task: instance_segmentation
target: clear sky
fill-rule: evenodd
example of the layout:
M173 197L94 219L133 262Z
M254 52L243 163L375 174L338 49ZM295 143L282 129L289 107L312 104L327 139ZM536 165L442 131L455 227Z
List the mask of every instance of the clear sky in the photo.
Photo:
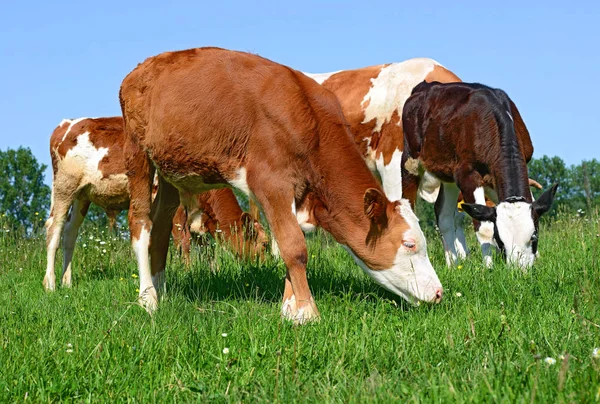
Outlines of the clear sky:
M306 1L135 1L5 1L0 4L0 116L3 124L0 133L0 149L29 146L39 160L49 165L49 135L62 118L119 115L118 90L123 77L147 57L165 51L204 46L215 46L253 52L300 70L314 73L361 67L419 57L433 57L466 81L474 81L504 89L516 103L530 131L535 149L534 156L559 155L569 164L600 156L600 78L600 1L485 1ZM48 169L47 182L52 180Z

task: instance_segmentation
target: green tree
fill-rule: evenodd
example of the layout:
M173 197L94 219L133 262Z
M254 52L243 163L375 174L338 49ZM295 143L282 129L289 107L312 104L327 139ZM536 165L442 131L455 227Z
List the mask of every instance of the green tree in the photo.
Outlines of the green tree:
M570 170L561 158L556 156L552 157L545 155L540 158L534 158L529 162L528 167L529 177L539 182L543 189L541 190L534 189L534 197L539 197L543 191L547 190L551 186L558 181L559 185L555 199L555 205L566 204L572 197L573 192L571 180Z
M570 174L573 191L572 202L576 207L578 209L584 209L591 212L594 207L600 205L600 162L595 159L587 161L583 160L581 164L572 167Z
M21 147L17 150L9 149L0 152L0 173L0 209L13 226L21 228L28 232L40 228L46 215L49 204L50 189L44 182L44 172L47 166L39 163L29 148Z

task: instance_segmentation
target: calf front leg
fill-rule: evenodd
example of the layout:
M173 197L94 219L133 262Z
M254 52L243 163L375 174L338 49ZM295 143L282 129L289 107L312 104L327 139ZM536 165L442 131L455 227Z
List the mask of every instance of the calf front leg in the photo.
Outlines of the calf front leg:
M280 254L287 267L282 309L282 317L292 321L296 324L303 324L309 321L317 320L320 316L309 287L306 274L306 269L308 257L304 235L298 223L295 214L295 204L293 188L287 184L275 184L271 181L256 181L257 187L255 194L258 201L261 205L279 248Z
M476 203L482 205L486 205L485 196L485 192L483 184L483 179L478 172L465 169L455 174L461 191L462 191L465 203ZM489 268L492 264L492 245L494 233L494 223L488 221L480 222L473 220L475 232L481 247L484 264Z

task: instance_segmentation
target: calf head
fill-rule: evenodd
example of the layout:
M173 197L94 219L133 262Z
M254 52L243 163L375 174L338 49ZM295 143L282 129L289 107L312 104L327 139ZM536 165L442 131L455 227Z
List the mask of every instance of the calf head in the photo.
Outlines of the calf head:
M256 220L247 212L243 212L238 220L228 229L223 229L222 234L222 238L231 248L239 256L246 259L252 259L256 257L262 260L269 243L269 238L260 223Z
M409 202L405 199L391 203L378 189L368 189L364 196L364 213L370 221L370 228L364 244L365 248L360 251L354 251L352 255L364 271L383 287L413 303L420 301L431 302L440 302L442 295L442 285L428 257L426 241L418 223L418 219L411 209Z
M539 217L551 208L558 185L554 184L551 188L546 191L534 202L528 202L522 197L510 197L493 207L476 204L463 204L462 209L474 219L481 221L488 221L494 223L494 242L508 262L516 264L524 269L532 266L536 256L538 243L538 229Z

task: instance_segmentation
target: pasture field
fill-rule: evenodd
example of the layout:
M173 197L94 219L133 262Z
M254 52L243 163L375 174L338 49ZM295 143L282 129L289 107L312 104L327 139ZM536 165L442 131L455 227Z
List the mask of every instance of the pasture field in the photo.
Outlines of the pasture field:
M428 233L430 256L445 288L445 297L440 305L414 307L384 291L359 270L344 250L323 233L309 236L309 281L323 319L318 323L297 328L280 320L284 265L271 258L262 263L240 263L218 245L197 250L193 266L186 270L175 252L170 255L167 273L168 294L152 317L135 303L138 284L136 265L127 241L90 227L81 232L74 259L74 288L45 293L42 284L46 260L43 236L27 239L0 232L0 402L116 402L512 402L600 402L600 351L600 304L600 229L597 215L585 219L562 215L543 224L540 233L540 259L527 275L498 261L492 270L483 268L471 228L468 234L472 254L459 268L446 269L440 238Z

